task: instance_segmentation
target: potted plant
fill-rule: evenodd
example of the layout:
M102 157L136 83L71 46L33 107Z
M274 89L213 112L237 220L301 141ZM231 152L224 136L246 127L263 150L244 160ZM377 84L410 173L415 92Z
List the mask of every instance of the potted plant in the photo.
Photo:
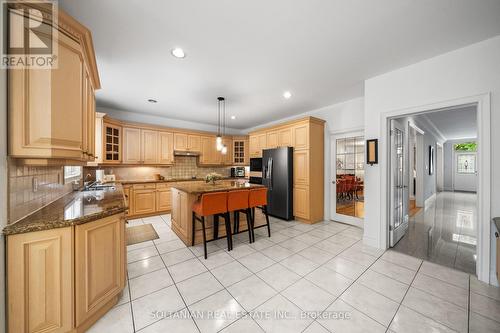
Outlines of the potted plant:
M220 174L214 172L206 175L205 179L206 183L212 183L210 184L215 185L217 180L219 180L223 178Z

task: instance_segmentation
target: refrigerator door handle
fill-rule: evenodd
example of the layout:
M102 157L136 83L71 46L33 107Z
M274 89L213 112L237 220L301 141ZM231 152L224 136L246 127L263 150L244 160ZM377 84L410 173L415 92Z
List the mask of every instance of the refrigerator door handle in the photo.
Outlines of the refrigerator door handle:
M270 158L269 176L270 182L270 188L272 191L273 185L273 160L274 159Z

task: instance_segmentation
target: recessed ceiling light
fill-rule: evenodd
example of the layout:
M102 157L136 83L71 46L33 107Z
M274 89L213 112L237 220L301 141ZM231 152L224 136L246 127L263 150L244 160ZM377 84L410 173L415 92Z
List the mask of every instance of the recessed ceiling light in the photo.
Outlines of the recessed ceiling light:
M148 102L153 103L157 103L157 100L153 99L148 99Z
M179 48L173 48L171 52L174 57L179 58L184 58L185 56L185 51L184 53L183 49Z
M286 91L283 93L283 97L286 99L292 98L291 97L292 95L290 91Z
M233 114L231 117L232 120L235 120L236 118L235 114L234 116Z

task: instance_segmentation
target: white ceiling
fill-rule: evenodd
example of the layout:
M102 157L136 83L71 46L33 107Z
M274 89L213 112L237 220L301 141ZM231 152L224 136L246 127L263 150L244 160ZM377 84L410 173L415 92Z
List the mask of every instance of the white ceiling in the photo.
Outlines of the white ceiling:
M441 137L443 141L469 138L473 138L477 137L477 121L476 123L477 115L476 106L464 106L451 109L423 114L412 117L419 123L425 124L426 127L430 127L429 130L433 132L436 136Z
M97 96L97 104L118 109L210 124L216 123L216 96L227 96L227 115L237 115L237 120L228 120L228 126L235 128L247 128L363 95L363 81L368 78L500 34L500 1L496 0L310 0L306 1L270 0L237 1L233 0L150 0L146 1L118 0L60 0L60 6L92 30L102 87ZM173 47L182 47L188 56L184 59L176 59L169 54ZM286 89L294 95L287 101L281 96ZM147 103L148 98L158 99L158 104Z

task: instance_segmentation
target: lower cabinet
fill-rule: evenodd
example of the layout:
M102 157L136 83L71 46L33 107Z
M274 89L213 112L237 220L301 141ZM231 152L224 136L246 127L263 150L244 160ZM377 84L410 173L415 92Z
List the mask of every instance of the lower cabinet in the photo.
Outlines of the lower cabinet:
M158 212L167 211L171 210L171 191L170 187L165 187L167 188L158 188L156 191L156 209Z
M156 212L156 189L133 189L133 196L132 201L133 199L134 205L133 203L134 209L133 214L136 215L151 214Z
M74 275L73 268L73 231L71 227L7 236L7 254L8 332L67 332L72 329L73 321L73 292L74 284L73 279Z
M83 332L109 310L118 301L118 295L125 287L126 265L125 224L123 213L81 225L7 236L7 288L8 310L8 332Z
M125 286L126 245L125 240L125 227L122 216L115 215L101 220L75 226L75 281L76 325L80 326L108 304Z
M128 199L129 206L128 215L130 217L155 214L156 213L161 213L170 211L172 207L172 202L171 187L176 183L170 182L162 182L157 183L126 185L124 187L124 192Z
M172 191L172 226L176 225L175 226L177 232L180 233L183 239L190 239L191 236L189 232L191 229L188 224L191 220L191 216L186 216L192 211L191 207L187 193L178 190L174 188Z
M298 186L294 186L293 195L293 212L295 217L301 219L307 220L310 218L309 201L309 187L304 185L300 186L296 185Z

